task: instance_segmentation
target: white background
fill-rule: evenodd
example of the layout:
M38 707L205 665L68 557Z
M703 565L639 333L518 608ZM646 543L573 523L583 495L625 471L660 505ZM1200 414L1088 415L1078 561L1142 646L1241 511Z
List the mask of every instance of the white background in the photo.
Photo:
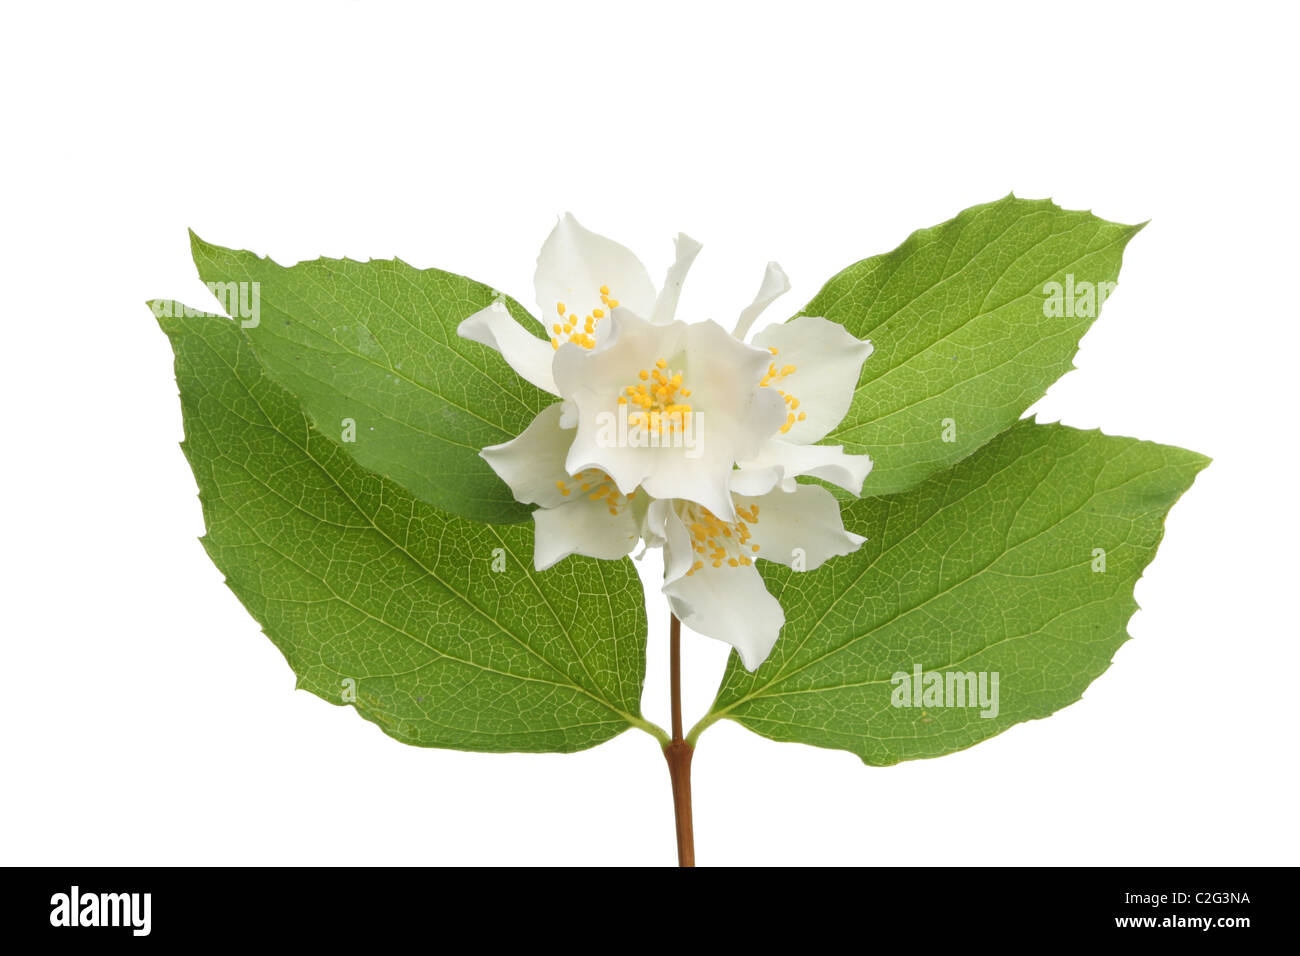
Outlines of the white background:
M847 753L769 742L725 720L702 737L694 774L697 851L701 864L1296 863L1296 292L1295 14L1283 6L1163 4L1004 5L601 3L395 5L394 3L9 4L0 30L4 152L3 658L0 662L0 862L55 864L415 863L664 864L675 860L667 771L652 739L636 731L580 755L481 755L403 747L360 718L305 693L201 550L201 510L185 459L170 347L143 302L153 296L208 303L190 260L185 230L290 262L322 255L402 259L476 276L530 303L533 258L560 211L631 246L660 277L679 229L706 243L683 296L683 316L729 318L751 298L769 258L783 263L796 288L771 314L790 315L837 269L1010 190L1124 222L1153 221L1127 248L1121 282L1068 374L1036 408L1042 418L1190 447L1216 459L1173 511L1159 556L1139 585L1131 640L1078 704L951 757L872 770ZM724 645L685 635L687 725L707 708L725 661ZM652 599L646 716L666 725L666 610Z

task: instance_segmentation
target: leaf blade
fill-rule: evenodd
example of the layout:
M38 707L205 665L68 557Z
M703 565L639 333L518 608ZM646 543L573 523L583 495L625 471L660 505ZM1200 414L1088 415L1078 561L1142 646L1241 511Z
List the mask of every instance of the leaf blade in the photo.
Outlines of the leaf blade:
M259 315L244 328L256 353L274 379L296 395L326 435L342 435L343 420L354 421L354 438L345 449L367 468L390 477L422 499L466 518L505 523L524 520L529 513L479 456L481 448L515 438L553 398L517 376L494 351L456 335L458 322L501 297L520 324L540 335L540 326L520 304L483 284L442 270L416 269L397 259L361 262L320 258L285 268L268 258L211 244L191 233L192 253L201 277L221 300L233 297L225 284L258 283Z
M764 562L763 576L786 610L787 624L769 660L750 675L733 655L710 713L695 733L724 715L771 739L848 749L873 766L944 755L982 741L1021 721L1043 717L1073 702L1108 667L1114 651L1127 639L1126 622L1137 608L1131 589L1156 552L1167 512L1209 460L1183 449L1023 421L955 467L904 493L855 502L844 509L846 525L871 538L861 550L805 577ZM925 673L1000 673L999 713L986 719L968 708L893 707L898 674L912 674L918 664ZM1105 551L1106 571L1094 572L1095 548Z
M228 319L167 308L159 321L173 343L186 435L183 447L198 480L207 531L202 541L230 587L295 669L299 686L334 704L353 703L360 714L403 743L483 751L573 751L596 745L635 725L649 730L638 704L644 677L645 611L640 582L629 563L572 559L548 574L544 587L531 567L531 528L480 524L441 511L364 468L314 428L294 397L265 373L240 329ZM491 570L497 557L505 562L505 572Z
M860 261L833 277L800 313L839 321L855 336L871 340L876 348L864 366L849 413L825 441L857 454L871 454L876 464L863 489L863 495L896 494L961 460L1014 423L1072 364L1078 341L1100 311L1101 290L1116 283L1125 246L1142 227L1107 222L1087 212L1064 210L1047 200L1008 198L969 208L948 222L915 232L894 251ZM1068 316L1045 317L1046 284L1068 281L1081 291ZM1091 307L1083 296L1084 288L1092 289Z

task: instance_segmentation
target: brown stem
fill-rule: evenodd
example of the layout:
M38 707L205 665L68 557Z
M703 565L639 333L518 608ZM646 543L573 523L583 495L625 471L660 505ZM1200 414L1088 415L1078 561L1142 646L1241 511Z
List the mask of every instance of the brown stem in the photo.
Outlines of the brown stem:
M672 731L672 741L663 749L669 767L673 796L679 866L695 867L690 779L690 767L694 749L683 737L681 709L680 664L680 621L672 614L670 626L670 684Z

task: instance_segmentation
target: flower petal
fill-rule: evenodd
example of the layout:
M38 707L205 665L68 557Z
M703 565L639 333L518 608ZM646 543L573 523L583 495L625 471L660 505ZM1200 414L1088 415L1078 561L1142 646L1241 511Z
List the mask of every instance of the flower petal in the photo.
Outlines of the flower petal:
M762 578L754 566L714 568L707 564L702 568L663 587L673 612L687 626L696 632L732 645L737 650L746 669L752 672L768 657L786 619L780 604L767 590Z
M811 444L823 438L842 420L848 409L858 382L862 364L872 351L872 343L853 337L841 324L816 316L800 316L785 323L769 326L755 335L753 344L776 350L771 363L779 370L794 369L772 383L798 402L789 413L795 416L783 438L796 444Z
M689 534L674 502L657 501L650 506L648 525L658 525L657 533L664 542L665 583L663 589L673 612L683 624L696 632L730 644L736 648L746 668L753 671L767 658L786 619L781 605L768 591L756 568L752 565L714 568L707 562L692 572L696 557Z
M566 399L562 403L562 412L559 420L559 424L562 429L570 430L576 427L578 422L578 413L576 404L570 400Z
M800 484L792 492L779 489L755 498L737 497L737 506L743 510L758 505L757 520L747 523L753 543L760 546L756 557L789 566L800 565L800 570L813 570L832 557L854 552L867 538L844 530L838 502L826 488Z
M515 320L500 299L459 323L457 331L460 336L483 344L499 352L508 364L523 378L539 388L552 394L558 394L551 368L556 353L549 341L537 338Z
M760 288L752 303L741 312L733 332L736 338L743 341L747 336L754 322L765 309L776 299L787 292L791 287L787 276L777 262L768 262Z
M727 439L734 450L733 461L752 457L767 439L773 436L785 417L782 402L773 390L753 387L761 380L772 356L766 350L749 346L736 339L713 320L688 324L685 328L682 370L693 391L691 401L709 414L713 442Z
M537 571L545 570L564 558L574 554L608 560L620 558L630 553L638 540L638 519L631 508L621 507L616 515L611 513L604 500L593 500L581 495L556 508L541 508L533 512L535 531L534 564Z
M567 482L570 474L565 468L565 458L574 434L559 427L563 403L556 402L538 414L523 433L508 442L484 448L480 454L511 489L516 500L526 504L537 504L548 509L565 503L569 497L563 494L561 482Z
M730 478L730 489L733 494L754 497L766 494L774 489L785 477L784 468L780 465L768 465L755 461L744 463L732 471Z
M609 289L609 295L618 303L644 317L651 315L656 299L654 285L643 265L632 252L616 242L587 230L570 214L566 214L551 232L540 253L534 278L535 291L543 320L549 328L559 315L557 305L563 305L563 315L576 315L580 323L597 310L608 311L608 305L601 300L601 287Z
M650 547L664 547L664 580L674 581L683 576L691 569L694 557L689 533L676 511L677 503L668 499L654 499L647 510L643 535Z
M665 324L674 320L681 289L691 265L702 247L700 243L681 232L675 241L676 258L666 275L663 287L660 291L650 320L656 324Z
M778 439L772 439L765 443L754 458L739 463L739 469L732 483L733 491L740 494L764 493L751 490L759 483L750 473L764 475L773 469L779 472L779 480L804 475L816 477L836 485L856 495L860 495L863 482L873 466L872 459L867 455L851 455L845 453L841 445L801 445Z
M703 426L705 418L695 419L701 427L692 439L694 446L680 451L671 449L643 449L648 469L640 483L648 495L657 499L684 499L700 503L726 522L736 520L729 479L734 471L733 451L729 442L713 438Z

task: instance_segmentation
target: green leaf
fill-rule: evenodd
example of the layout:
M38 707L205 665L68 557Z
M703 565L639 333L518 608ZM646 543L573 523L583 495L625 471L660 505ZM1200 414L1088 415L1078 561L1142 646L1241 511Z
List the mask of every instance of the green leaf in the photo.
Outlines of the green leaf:
M444 513L356 463L337 443L318 434L293 396L267 376L237 325L222 317L187 314L173 303L152 303L175 352L186 437L183 446L198 482L207 530L203 543L229 585L289 661L300 686L337 705L352 701L360 714L403 743L483 751L575 751L603 742L633 725L664 736L640 717L646 629L643 589L629 559L616 562L573 558L542 576L532 571L532 527L483 525Z
M343 441L346 420L352 421L354 441L343 442L360 464L391 478L420 498L453 513L485 522L521 521L529 512L478 455L482 447L514 439L553 398L519 377L494 351L456 335L459 322L501 297L515 318L541 336L541 327L518 303L480 283L439 269L417 269L398 260L367 261L320 259L284 268L267 258L210 244L191 233L192 253L200 274L232 317L256 315L242 322L256 353L272 377L298 397L324 435ZM252 309L252 283L258 283L257 310Z
M1072 364L1078 341L1094 319L1103 294L1118 277L1124 245L1143 227L1110 223L1087 212L1063 210L1047 200L1033 201L1012 197L968 209L949 222L914 233L894 251L855 263L832 278L800 314L819 315L842 323L854 336L872 340L876 351L866 360L849 414L825 441L875 458L863 495L900 492L959 461L1014 423ZM1048 282L1068 283L1074 296L1045 294ZM1067 314L1048 316L1058 303Z
M763 561L766 584L786 610L787 622L770 658L752 675L732 655L717 700L693 735L724 715L769 738L849 750L873 766L947 754L991 737L1018 722L1043 717L1079 699L1084 688L1107 668L1136 608L1132 589L1160 543L1165 515L1209 459L1183 449L1027 421L1018 424L965 461L906 493L857 501L844 509L845 525L870 539L859 551L804 575ZM991 674L998 673L998 712L976 706L895 706L896 674L912 675L917 664L927 673L987 675L985 687L991 698Z

